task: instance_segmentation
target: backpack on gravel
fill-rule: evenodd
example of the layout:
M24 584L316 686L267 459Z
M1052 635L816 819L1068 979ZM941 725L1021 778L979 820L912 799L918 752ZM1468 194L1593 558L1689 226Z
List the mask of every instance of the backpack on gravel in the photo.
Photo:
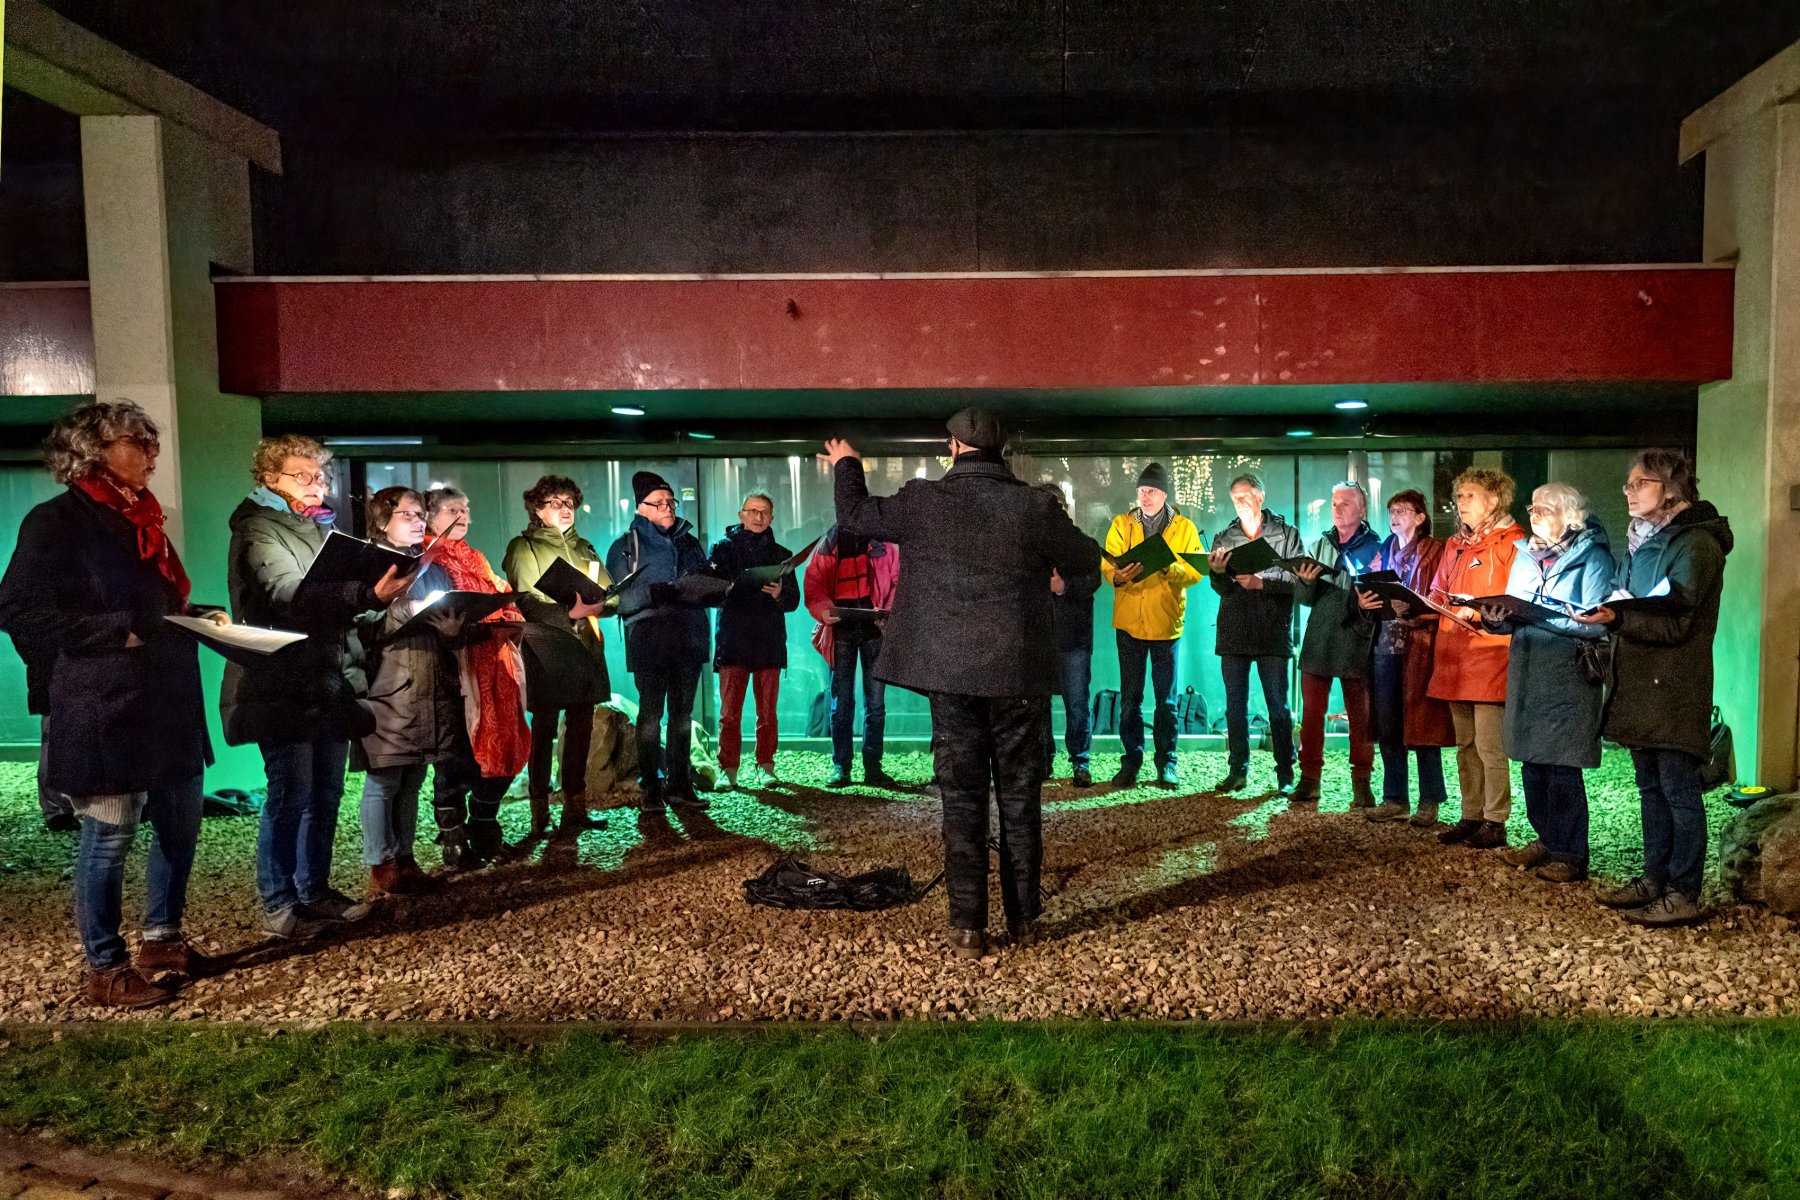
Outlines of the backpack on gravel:
M844 876L816 869L791 857L783 857L757 877L743 882L747 902L783 909L848 909L858 911L875 911L911 903L922 897L939 881L941 874L922 888L917 886L904 866L884 868L853 876Z

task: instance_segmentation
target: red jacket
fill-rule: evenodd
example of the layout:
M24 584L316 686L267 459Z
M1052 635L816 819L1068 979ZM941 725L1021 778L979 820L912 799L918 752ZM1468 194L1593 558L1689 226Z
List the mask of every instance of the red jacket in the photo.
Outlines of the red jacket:
M838 532L835 524L826 533L806 565L804 580L804 604L818 622L813 635L813 645L824 656L828 668L834 664L834 645L833 626L823 623L824 612L837 605L832 592L838 569ZM871 539L869 543L871 607L892 609L899 568L899 549L897 545Z
M1440 617L1428 695L1436 699L1500 704L1505 702L1510 636L1471 632L1448 618ZM1520 531L1511 517L1473 540L1458 533L1446 542L1434 581L1435 592L1476 597L1504 595ZM1435 599L1449 603L1441 593Z

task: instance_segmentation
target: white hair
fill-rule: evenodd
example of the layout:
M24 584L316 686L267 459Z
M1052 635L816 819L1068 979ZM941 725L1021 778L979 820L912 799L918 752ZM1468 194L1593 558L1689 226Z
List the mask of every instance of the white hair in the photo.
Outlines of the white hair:
M1585 523L1588 515L1588 500L1580 491L1571 485L1561 482L1550 482L1536 488L1531 496L1533 504L1552 508L1567 528L1577 528Z

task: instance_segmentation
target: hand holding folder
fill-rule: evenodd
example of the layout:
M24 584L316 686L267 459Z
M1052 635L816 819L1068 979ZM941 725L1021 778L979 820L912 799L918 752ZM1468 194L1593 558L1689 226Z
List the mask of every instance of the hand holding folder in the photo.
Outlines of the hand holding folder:
M741 572L738 582L758 587L765 587L795 573L796 569L808 560L821 538L816 537L799 551L778 563L774 564L747 568Z

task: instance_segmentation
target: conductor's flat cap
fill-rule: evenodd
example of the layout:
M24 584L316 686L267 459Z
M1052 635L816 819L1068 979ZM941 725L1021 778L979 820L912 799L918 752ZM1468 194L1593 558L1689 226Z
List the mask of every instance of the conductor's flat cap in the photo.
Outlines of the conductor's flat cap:
M977 407L968 407L954 414L947 423L947 430L951 436L966 445L979 450L999 451L1003 448L1005 439L1003 427L998 417L988 410Z

